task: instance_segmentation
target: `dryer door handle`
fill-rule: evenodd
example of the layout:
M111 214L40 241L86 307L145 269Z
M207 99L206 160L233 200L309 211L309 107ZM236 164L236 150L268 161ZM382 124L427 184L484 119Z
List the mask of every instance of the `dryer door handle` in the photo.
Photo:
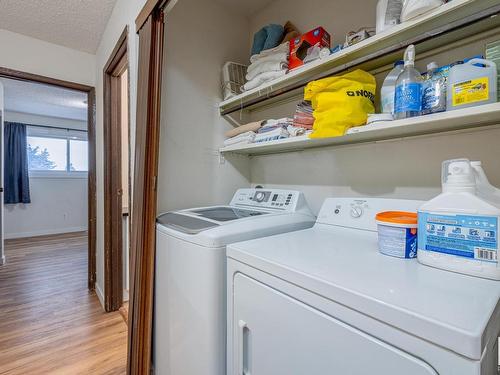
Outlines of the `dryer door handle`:
M250 331L246 322L242 320L238 320L238 338L239 342L238 347L238 375L251 375L250 368L249 343Z

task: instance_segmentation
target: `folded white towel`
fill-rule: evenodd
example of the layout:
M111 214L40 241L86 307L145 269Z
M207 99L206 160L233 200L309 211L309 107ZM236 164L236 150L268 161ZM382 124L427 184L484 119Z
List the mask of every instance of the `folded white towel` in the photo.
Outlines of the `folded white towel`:
M260 53L260 54L251 56L250 61L252 63L256 62L258 60L274 54L284 53L289 54L289 42L286 42L274 48L265 50Z
M257 63L255 68L250 71L248 71L246 77L247 81L251 81L253 79L258 75L265 72L278 71L284 71L288 70L288 64L287 62L279 61L270 61L262 63Z
M300 127L296 127L292 125L288 125L290 126L287 126L287 131L289 132L290 136L294 137L299 136L305 134L306 130L306 129Z
M264 121L259 131L260 132L264 131L269 128L275 128L280 126L283 127L293 124L293 119L288 117L283 117L285 118L275 119L269 119Z
M285 69L281 71L272 72L265 72L258 75L253 79L247 82L243 87L243 91L248 91L252 89L260 86L265 83L273 80L280 77L284 76L286 73Z
M251 72L254 70L259 68L262 64L273 63L281 62L288 63L289 58L288 53L283 52L281 53L277 53L258 59L254 62L249 65L247 69L247 72Z
M303 135L310 135L313 131L301 127L297 127L292 125L288 125L290 126L287 126L287 130L291 137L297 137Z
M241 143L243 144L252 143L256 137L256 133L252 131L248 131L250 132L243 133L231 138L225 140L224 142L224 146L228 146Z
M255 143L265 142L275 140L281 139L290 137L289 136L289 134L287 130L281 127L274 130L265 133L261 133L257 134L254 140Z

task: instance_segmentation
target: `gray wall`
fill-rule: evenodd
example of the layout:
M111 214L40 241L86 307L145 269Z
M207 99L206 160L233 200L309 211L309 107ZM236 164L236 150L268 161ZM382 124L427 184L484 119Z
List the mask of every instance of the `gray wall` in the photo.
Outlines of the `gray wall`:
M164 68L163 84L158 195L158 212L169 210L213 204L228 203L236 188L249 186L249 167L246 156L220 165L217 151L224 138L222 133L232 127L218 115L218 104L221 100L221 67L227 61L245 61L248 57L249 51L246 43L249 33L249 24L245 18L229 12L226 8L213 2L198 0L181 0L166 17Z

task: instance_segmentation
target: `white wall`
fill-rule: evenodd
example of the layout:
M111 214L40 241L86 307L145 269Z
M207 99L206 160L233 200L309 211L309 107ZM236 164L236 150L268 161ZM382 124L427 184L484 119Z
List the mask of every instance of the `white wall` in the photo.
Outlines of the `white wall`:
M218 104L221 100L221 67L227 61L245 61L249 56L249 49L246 42L249 34L249 22L244 17L229 13L225 7L208 1L198 0L181 0L166 17L165 30L164 69L162 93L162 106L158 195L158 210L162 212L168 210L214 204L228 203L236 188L249 186L249 165L246 157L238 158L229 163L220 164L217 151L224 138L222 133L232 127L218 115Z
M0 29L0 67L8 68L16 70L83 84L94 86L95 82L95 56L93 55L43 41L15 33L6 30Z
M5 205L4 215L5 233L5 238L16 238L50 234L74 232L87 230L87 178L64 178L30 177L30 186L31 204L25 204ZM56 126L75 129L86 129L87 125L85 121L68 120L15 112L5 112L5 121L20 122L37 125L43 125Z
M31 204L5 205L4 215L5 229L5 238L15 238L83 231L87 230L87 178L38 178L30 177L30 188Z
M459 134L446 134L403 140L397 140L367 144L254 157L251 163L251 181L253 185L263 185L270 188L288 187L303 190L312 209L317 213L324 199L333 196L378 196L413 199L429 199L441 192L441 161L462 156L482 161L487 174L493 184L500 187L500 170L497 166L500 155L498 144L500 129L483 130ZM352 0L348 2L331 2L327 0L292 1L278 0L252 18L253 31L263 24L275 20L282 22L289 19L299 27L315 27L313 23L322 24L335 36L336 42L341 42L342 36L347 30L374 25L375 1ZM463 41L460 46L451 46L434 56L417 55L419 60L416 66L424 72L426 63L434 60L443 65L470 56L484 52L484 46L487 39ZM293 114L295 103L287 104L252 112L252 119L280 117ZM389 70L384 70L376 76L379 87ZM490 38L498 39L498 33ZM350 24L353 19L357 24Z
M104 218L103 157L103 70L122 32L127 25L129 29L128 42L129 71L130 127L130 139L131 145L135 145L135 128L137 93L138 38L135 27L135 19L147 0L118 0L116 3L100 42L96 55L96 69L93 74L96 84L96 147L97 173L96 177L97 191L97 231L96 262L97 266L96 275L96 292L103 306L104 284ZM131 161L135 157L131 148ZM133 165L131 165L131 173L133 173Z

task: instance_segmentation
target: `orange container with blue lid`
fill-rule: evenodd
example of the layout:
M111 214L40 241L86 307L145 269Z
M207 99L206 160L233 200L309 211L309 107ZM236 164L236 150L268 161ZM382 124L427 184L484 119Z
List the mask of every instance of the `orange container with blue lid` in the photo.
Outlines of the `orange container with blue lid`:
M400 258L410 259L417 257L417 213L412 212L392 211L377 213L376 219L378 227L378 236L379 250L382 254Z

